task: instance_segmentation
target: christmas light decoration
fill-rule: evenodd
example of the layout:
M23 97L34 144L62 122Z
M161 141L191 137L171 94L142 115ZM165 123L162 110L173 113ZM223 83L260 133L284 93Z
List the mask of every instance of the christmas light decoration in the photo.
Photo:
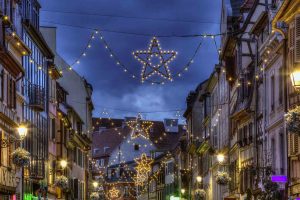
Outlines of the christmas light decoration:
M161 68L161 65L160 67L156 65L155 65L155 69L152 68L152 73L148 73L149 77L148 77L149 79L152 75L157 74L160 76L164 77L161 81L153 80L148 79L148 80L144 79L144 82L150 83L152 85L163 85L165 84L165 80L173 81L175 77L180 78L184 73L188 71L189 67L194 63L194 59L199 51L201 46L202 46L202 39L201 39L195 50L193 54L186 64L182 66L180 70L175 73L174 74L174 78L171 77L170 79L160 73L163 73L168 76L168 71L162 71L156 68ZM114 51L110 47L108 43L105 39L101 32L99 30L99 33L100 39L103 45L108 52L110 56L110 58L114 59L116 65L122 69L124 73L128 73L131 78L136 79L137 75L134 71L130 70L118 57ZM203 38L207 36L215 36L220 36L220 34L212 35L213 34L209 34L203 35L205 34L200 34L199 37ZM159 56L153 55L153 58L149 57L150 61L155 58L160 60ZM162 51L162 53L168 53L168 51ZM166 63L168 64L172 61L170 60ZM166 61L167 58L165 57L163 61ZM140 51L138 52L142 53L145 51ZM170 54L173 51L169 51ZM138 57L137 60L139 59L142 60ZM175 53L174 50L173 53ZM132 53L135 54L135 52Z
M137 60L142 63L143 66L141 76L141 81L143 82L147 79L148 79L155 74L156 74L162 77L171 81L173 80L171 76L171 73L169 69L169 63L175 59L177 54L177 52L172 50L173 51L166 51L161 49L158 39L154 37L151 41L148 50L142 50L136 51L132 53ZM150 71L146 70L150 69Z
M144 153L143 153L140 158L138 158L134 159L137 165L135 168L135 171L136 169L138 175L141 177L146 176L144 175L148 175L148 174L151 170L151 164L153 163L153 159L152 158L148 158L146 154Z
M134 139L141 136L142 137L146 139L149 139L149 132L152 126L153 126L153 122L147 121L141 121L141 116L139 113L138 116L136 119L137 120L128 121L127 124L132 130L131 138Z
M118 198L120 194L120 192L117 188L116 190L116 187L113 187L113 188L109 190L109 196L112 198Z

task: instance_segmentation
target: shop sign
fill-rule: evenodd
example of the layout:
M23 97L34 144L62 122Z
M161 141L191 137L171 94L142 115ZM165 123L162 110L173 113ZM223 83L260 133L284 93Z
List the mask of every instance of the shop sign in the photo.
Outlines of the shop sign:
M271 180L272 182L281 183L286 183L288 179L287 180L287 176L281 175L273 175L271 176Z

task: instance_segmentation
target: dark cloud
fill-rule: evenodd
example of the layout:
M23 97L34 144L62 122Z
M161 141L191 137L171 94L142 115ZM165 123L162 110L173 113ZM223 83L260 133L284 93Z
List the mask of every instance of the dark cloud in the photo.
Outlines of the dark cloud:
M71 5L69 0L55 0L49 1L41 0L42 7L41 18L41 24L57 26L58 34L58 42L57 46L59 54L70 64L74 61L84 47L90 34L91 30L48 23L44 21L51 21L62 24L69 24L78 26L98 28L102 30L109 30L156 35L219 33L219 23L221 1L215 0L133 0L120 1L102 0L73 0ZM99 116L104 108L117 108L123 111L108 109L111 116L119 117L136 115L130 111L154 111L180 109L185 107L185 98L190 90L195 89L198 83L208 77L217 61L217 52L212 40L207 38L204 42L189 71L180 78L169 84L162 86L153 86L146 84L142 84L131 78L116 65L102 45L99 39L94 41L92 48L88 53L87 57L82 60L80 65L74 68L82 75L94 86L94 102L96 106L95 116ZM131 70L139 74L141 69L140 64L132 58L131 51L147 48L151 37L107 32L103 31L103 35L120 60ZM174 49L180 53L174 62L170 64L171 71L177 71L190 59L201 38L159 38L163 49ZM175 117L175 112L166 113L148 113L145 117L153 119L161 119L165 117ZM119 17L104 17L93 15L83 15L86 13L96 13L104 15L119 16ZM78 12L83 14L74 14L48 11ZM132 18L120 17L125 15Z

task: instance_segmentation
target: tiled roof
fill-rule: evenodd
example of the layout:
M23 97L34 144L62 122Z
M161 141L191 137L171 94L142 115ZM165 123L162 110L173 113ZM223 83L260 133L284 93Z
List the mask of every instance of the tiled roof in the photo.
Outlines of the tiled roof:
M122 119L118 119L102 118L93 118L92 121L93 127L94 125L94 130L98 131L100 127L111 128L117 127L121 127L124 120Z
M109 156L112 151L119 145L130 132L130 128L126 127L124 128L121 127L117 128L110 128L105 130L95 131L93 134L92 139L92 143L93 157L96 157ZM118 134L120 133L121 135Z
M124 137L128 136L131 132L130 128L126 126L122 127L124 119L102 119L103 122L114 122L116 128L111 128L111 124L107 123L108 129L99 130L99 127L104 127L102 123L102 125L93 124L95 128L95 132L93 134L93 147L92 145L93 153L93 157L109 156L111 152L121 144L124 139ZM150 139L157 148L158 150L165 151L169 151L174 149L178 145L180 138L185 132L185 131L182 125L179 125L178 132L168 132L165 129L164 123L160 121L153 121L153 126L150 132ZM94 118L93 121L95 123L98 121ZM95 149L99 149L96 152Z

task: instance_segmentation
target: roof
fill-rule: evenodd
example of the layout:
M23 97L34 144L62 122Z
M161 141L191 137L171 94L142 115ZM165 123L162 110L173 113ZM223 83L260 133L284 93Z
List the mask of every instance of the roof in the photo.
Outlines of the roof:
M120 127L118 128L111 128L104 130L100 130L93 133L92 137L92 141L93 157L100 157L109 156L115 148L117 148L122 142L126 136L130 133L130 129L129 127L125 127L125 128ZM98 150L99 151L95 152L94 152L97 148Z
M93 157L109 156L112 152L115 149L123 142L124 138L128 136L131 132L131 129L127 126L122 126L124 119L109 119L105 118L101 119L102 124L97 124L99 118L94 118L93 123L95 130L92 137L93 144L92 145L92 149L98 149L97 153L93 152ZM174 149L179 143L181 136L186 132L183 125L178 125L178 132L168 132L165 129L165 124L161 121L150 121L154 123L150 132L150 139L157 149L161 151L170 151ZM106 129L103 129L104 125L108 125ZM113 128L111 123L115 123Z
M99 130L100 127L111 128L117 127L121 127L124 121L124 119L118 119L102 118L92 118L92 122L94 129L95 130Z
M187 107L183 115L186 118L191 111L195 102L196 100L197 102L197 97L198 97L200 93L201 96L204 92L205 87L206 89L207 83L209 79L205 79L207 80L202 81L197 87L195 90L190 92L186 99Z

